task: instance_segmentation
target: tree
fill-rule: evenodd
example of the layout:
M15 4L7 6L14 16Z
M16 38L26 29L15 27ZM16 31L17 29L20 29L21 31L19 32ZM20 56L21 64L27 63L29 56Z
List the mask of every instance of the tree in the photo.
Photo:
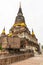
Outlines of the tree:
M2 46L0 44L0 50L2 50Z
M43 46L42 44L42 48L43 50Z

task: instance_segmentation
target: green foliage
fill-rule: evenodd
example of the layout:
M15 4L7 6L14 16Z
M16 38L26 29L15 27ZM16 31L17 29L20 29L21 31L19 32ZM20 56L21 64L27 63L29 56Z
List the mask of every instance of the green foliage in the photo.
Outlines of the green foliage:
M2 46L0 44L0 50L2 50Z
M42 48L43 50L43 46L42 44Z

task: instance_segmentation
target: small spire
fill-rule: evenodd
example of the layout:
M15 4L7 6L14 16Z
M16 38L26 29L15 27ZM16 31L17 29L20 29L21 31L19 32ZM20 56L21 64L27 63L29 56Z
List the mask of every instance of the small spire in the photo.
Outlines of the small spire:
M20 3L20 9L21 7L21 1Z
M32 34L34 37L34 32L32 28Z
M5 34L5 26L2 32L2 34Z

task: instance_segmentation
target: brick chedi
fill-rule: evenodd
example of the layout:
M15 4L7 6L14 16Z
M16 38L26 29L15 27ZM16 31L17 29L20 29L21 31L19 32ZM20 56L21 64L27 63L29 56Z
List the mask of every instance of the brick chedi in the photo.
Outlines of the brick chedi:
M33 49L35 52L36 48L38 52L39 51L39 47L38 40L35 35L33 29L32 31L32 35L30 32L28 28L27 27L26 22L25 24L25 19L23 15L21 6L20 4L19 10L16 17L15 21L13 25L9 31L9 34L6 35L5 32L5 27L4 30L3 29L2 33L0 37L0 43L2 46L2 48L8 48L19 49L23 48L24 49Z

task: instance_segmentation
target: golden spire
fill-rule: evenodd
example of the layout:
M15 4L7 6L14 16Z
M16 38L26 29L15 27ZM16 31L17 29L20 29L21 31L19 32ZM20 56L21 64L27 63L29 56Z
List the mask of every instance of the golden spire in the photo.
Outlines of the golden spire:
M34 36L35 35L33 29L32 30L32 35Z
M2 32L2 34L5 34L5 26Z

